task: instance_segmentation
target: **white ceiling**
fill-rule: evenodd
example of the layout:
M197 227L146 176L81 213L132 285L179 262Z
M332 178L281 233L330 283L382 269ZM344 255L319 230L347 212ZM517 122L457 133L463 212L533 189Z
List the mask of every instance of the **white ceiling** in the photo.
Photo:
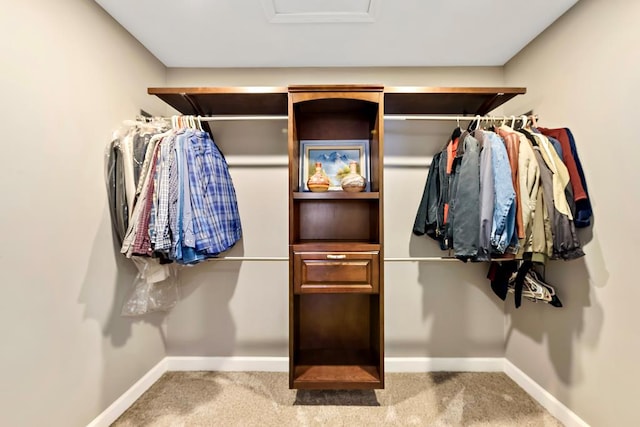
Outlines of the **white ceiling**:
M128 0L95 0L163 63L169 67L326 67L347 66L351 67L382 66L499 66L504 64L579 0Z

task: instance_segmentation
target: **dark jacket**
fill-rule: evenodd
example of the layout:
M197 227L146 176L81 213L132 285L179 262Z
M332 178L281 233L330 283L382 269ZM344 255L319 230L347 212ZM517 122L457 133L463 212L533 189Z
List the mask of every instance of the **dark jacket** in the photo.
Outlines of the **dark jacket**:
M120 148L120 142L117 138L110 143L105 160L105 174L110 211L113 229L119 246L122 242L128 227L128 219L129 215L126 194L123 169L124 169L123 157Z
M413 233L417 235L422 235L426 234L430 237L436 239L439 234L439 227L442 222L439 218L439 207L438 205L440 193L440 181L439 170L442 153L440 152L433 156L432 160L421 200L414 223L413 229Z
M454 255L462 260L475 259L478 253L478 243L480 230L479 201L479 142L467 132L460 136L457 150L453 159L450 173L446 173L449 154L446 148L434 156L429 172L414 224L413 231L416 236L426 234L439 242L442 250L454 249Z
M456 158L461 160L454 163L454 169L452 185L454 189L451 193L449 219L449 229L453 243L454 255L464 261L477 257L480 231L480 176L479 161L480 157L479 142L471 134L466 133L461 136L462 150L458 150Z

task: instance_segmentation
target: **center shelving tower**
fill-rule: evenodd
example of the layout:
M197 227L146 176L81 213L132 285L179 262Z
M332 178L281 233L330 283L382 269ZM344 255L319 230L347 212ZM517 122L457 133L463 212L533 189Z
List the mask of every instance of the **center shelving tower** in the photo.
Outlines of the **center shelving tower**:
M289 308L290 318L290 387L320 389L384 388L383 285L383 217L382 213L383 92L383 86L291 86L289 90L289 230L290 272ZM361 193L334 191L319 193L304 192L300 187L300 144L302 140L328 141L365 140L369 147L369 190Z

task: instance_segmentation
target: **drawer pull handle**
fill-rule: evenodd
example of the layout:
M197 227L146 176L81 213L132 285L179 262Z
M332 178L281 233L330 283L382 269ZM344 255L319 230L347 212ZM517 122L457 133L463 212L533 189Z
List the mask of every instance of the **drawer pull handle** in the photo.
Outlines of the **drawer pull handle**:
M328 254L327 257L327 259L345 259L346 257L346 255L344 254Z

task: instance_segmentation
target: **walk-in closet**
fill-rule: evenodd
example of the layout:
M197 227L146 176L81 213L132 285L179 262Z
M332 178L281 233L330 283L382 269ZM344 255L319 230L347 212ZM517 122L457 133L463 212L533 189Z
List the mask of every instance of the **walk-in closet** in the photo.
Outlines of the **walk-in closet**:
M635 426L636 362L640 339L633 329L639 292L634 275L635 212L640 208L638 153L631 136L636 107L640 3L621 0L567 0L532 3L425 2L260 0L251 2L39 1L7 3L1 15L5 138L1 181L4 199L0 223L5 242L0 258L5 294L1 317L3 398L0 426L336 425L470 425Z

